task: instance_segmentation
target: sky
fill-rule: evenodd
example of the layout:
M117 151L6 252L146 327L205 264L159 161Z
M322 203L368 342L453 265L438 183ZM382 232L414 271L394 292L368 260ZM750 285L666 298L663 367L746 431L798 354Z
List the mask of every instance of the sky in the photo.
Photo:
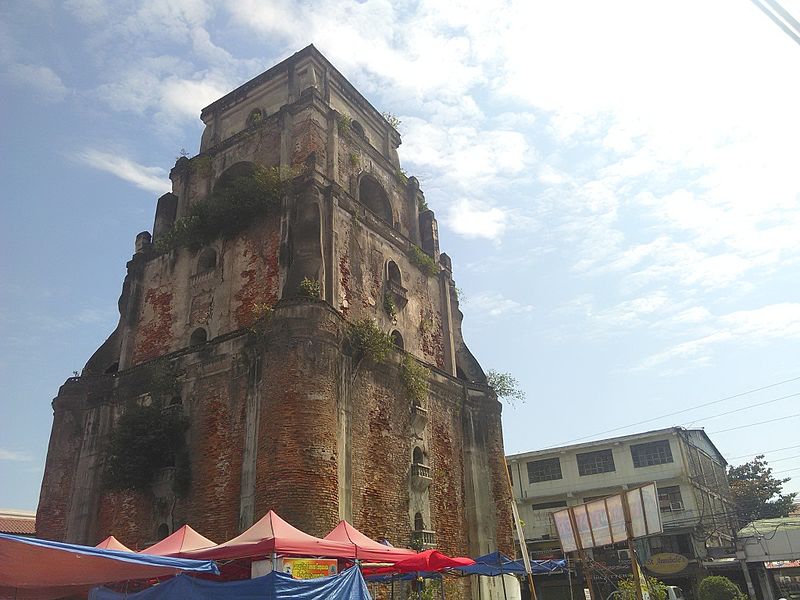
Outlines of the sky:
M200 108L312 42L379 109L400 118L402 167L417 177L439 222L442 251L450 254L463 305L465 339L483 367L513 374L528 399L504 408L505 448L510 454L676 425L703 427L726 458L736 465L764 452L779 477L796 476L784 489L800 492L800 296L800 193L797 146L800 139L800 47L747 0L644 2L388 0L139 0L10 0L0 5L0 180L0 378L0 507L35 510L52 420L51 399L116 326L118 296L137 232L151 229L156 199L169 188L168 173L180 153L196 154L202 130ZM800 18L800 0L783 0L783 6Z

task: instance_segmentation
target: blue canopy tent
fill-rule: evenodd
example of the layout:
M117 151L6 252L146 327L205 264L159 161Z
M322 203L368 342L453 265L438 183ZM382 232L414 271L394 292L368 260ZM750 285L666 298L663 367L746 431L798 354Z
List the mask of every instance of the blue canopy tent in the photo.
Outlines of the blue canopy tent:
M293 600L371 600L366 584L358 567L352 567L339 574L315 579L299 580L287 574L276 571L254 579L226 582L216 582L184 576L178 576L165 582L137 593L129 594L118 593L106 588L94 588L89 595L89 600L183 600L187 598L194 600L278 600L291 598Z

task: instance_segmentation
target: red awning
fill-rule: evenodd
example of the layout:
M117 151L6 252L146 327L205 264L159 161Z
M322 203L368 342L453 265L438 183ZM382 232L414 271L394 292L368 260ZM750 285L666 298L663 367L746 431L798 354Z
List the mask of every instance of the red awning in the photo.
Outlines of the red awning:
M67 595L84 594L91 586L111 582L172 576L185 571L215 574L219 572L215 564L209 561L194 561L168 557L150 556L129 552L0 534L0 598L33 599L59 598Z
M132 550L120 542L112 535L106 538L94 547L96 548L112 550L116 550L128 552L134 552Z
M208 548L186 552L182 555L186 558L220 560L266 556L274 553L301 556L320 556L338 558L353 558L355 554L354 544L317 538L301 531L287 523L273 511L269 511L264 517L240 535L222 544Z
M216 546L215 542L201 535L188 525L184 525L167 537L153 545L141 551L139 553L163 556L183 557L186 552Z
M465 557L450 557L436 550L426 550L411 557L398 562L392 566L372 569L365 569L364 573L369 575L378 574L386 574L420 572L434 572L449 568L453 568L467 566L475 564L473 559Z
M373 540L362 533L343 519L324 539L339 542L352 544L355 548L355 558L360 560L391 563L395 563L402 560L417 555L415 551L407 549L390 547Z

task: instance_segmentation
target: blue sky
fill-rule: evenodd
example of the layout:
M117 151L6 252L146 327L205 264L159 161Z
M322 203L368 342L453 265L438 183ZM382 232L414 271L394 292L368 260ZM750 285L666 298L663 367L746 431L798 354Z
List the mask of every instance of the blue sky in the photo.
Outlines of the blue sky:
M453 258L455 277L464 294L465 339L484 366L516 375L529 400L503 412L508 453L544 448L585 437L678 425L702 426L732 463L764 450L782 476L797 476L786 489L800 491L800 412L800 379L669 417L662 416L799 376L800 302L798 295L800 216L797 146L800 135L800 48L747 0L655 3L632 2L378 1L139 0L7 1L0 10L1 157L2 196L0 277L0 507L35 509L51 423L50 403L64 379L79 369L116 324L116 303L136 233L151 229L156 197L168 189L167 174L182 148L194 155L200 142L200 108L309 43L314 43L377 108L400 117L402 165L419 179L440 224L442 248ZM800 16L800 0L784 0L784 7Z

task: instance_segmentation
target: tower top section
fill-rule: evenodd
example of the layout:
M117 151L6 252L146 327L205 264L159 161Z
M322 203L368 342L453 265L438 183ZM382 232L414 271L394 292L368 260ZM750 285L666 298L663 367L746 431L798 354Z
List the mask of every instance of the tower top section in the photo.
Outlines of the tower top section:
M353 131L364 139L387 160L399 167L397 149L401 142L400 134L386 119L312 44L303 49L220 98L202 110L201 119L206 126L201 143L200 153L206 152L218 145L226 142L255 121L274 115L284 107L291 105L316 91L316 95L342 116Z

